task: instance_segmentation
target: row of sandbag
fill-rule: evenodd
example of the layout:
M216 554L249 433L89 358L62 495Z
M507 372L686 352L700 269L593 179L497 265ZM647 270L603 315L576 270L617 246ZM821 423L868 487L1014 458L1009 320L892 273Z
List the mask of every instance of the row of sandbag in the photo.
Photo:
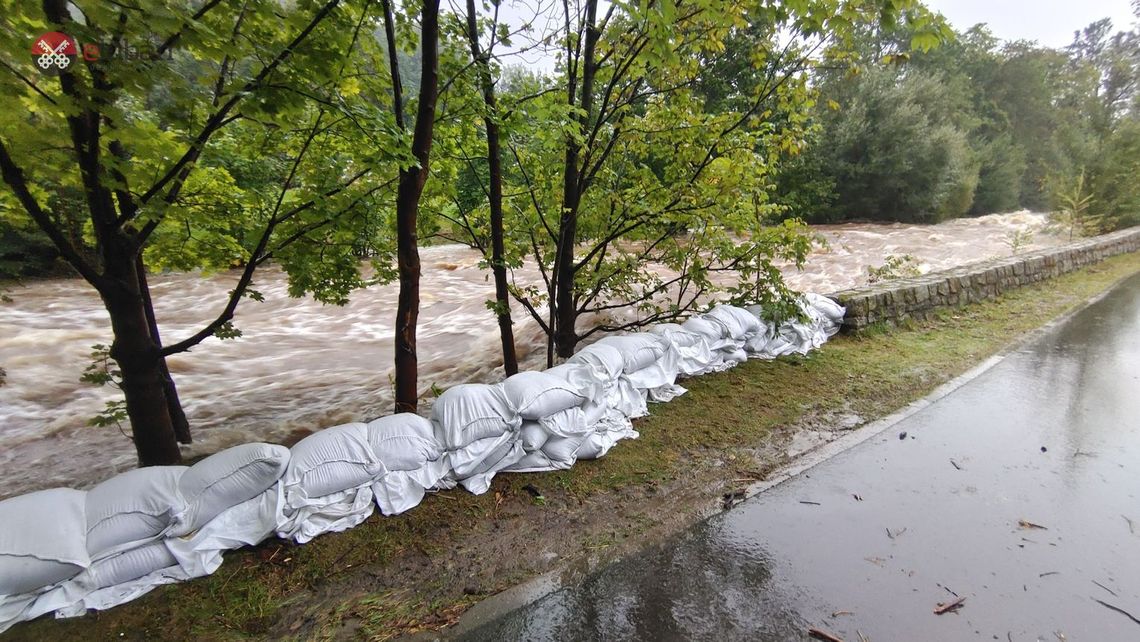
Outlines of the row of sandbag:
M87 491L53 489L0 501L0 632L14 623L54 611L59 615L76 615L129 601L159 585L205 575L219 568L223 551L258 543L273 534L302 543L322 533L350 528L364 521L377 506L387 516L418 506L426 491L462 486L474 493L486 492L495 473L569 469L577 460L602 457L618 440L637 437L630 420L647 414L647 401L665 402L684 392L676 378L727 369L747 359L809 352L838 330L844 310L827 298L806 294L801 303L805 319L775 324L762 320L759 310L719 306L682 324L659 324L648 332L606 337L583 348L565 363L543 372L522 372L496 385L466 384L447 389L433 404L431 420L407 413L323 429L288 448L267 444L248 444L222 451L191 466L154 467L128 471Z

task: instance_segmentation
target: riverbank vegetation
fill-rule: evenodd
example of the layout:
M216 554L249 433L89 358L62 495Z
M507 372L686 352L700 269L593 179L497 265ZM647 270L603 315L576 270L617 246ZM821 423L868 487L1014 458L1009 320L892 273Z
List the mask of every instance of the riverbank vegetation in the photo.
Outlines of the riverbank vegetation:
M889 219L927 221L1020 205L1044 207L1059 193L1080 204L1081 234L1126 224L1136 212L1137 35L1097 22L1063 52L995 41L980 28L958 35L916 0L743 1L513 3L508 17L498 4L329 0L221 2L75 3L47 0L41 6L2 2L13 28L0 31L0 171L0 269L7 275L37 273L63 265L100 293L115 337L90 381L117 385L124 393L100 421L127 420L142 465L175 463L192 435L165 358L242 334L232 318L246 299L258 300L257 269L271 260L289 274L291 294L340 305L358 288L397 282L401 294L393 323L395 409L413 412L422 393L416 358L420 243L433 238L456 240L481 250L494 290L487 321L500 327L505 372L514 370L512 314L532 317L546 334L549 364L592 334L677 318L715 296L787 313L791 296L775 264L803 264L813 241L803 220ZM161 336L146 276L157 270L239 270L237 286L222 300L201 302L218 310L213 320L185 336ZM64 32L85 56L28 55L44 32ZM537 282L515 281L514 270L525 263L539 269ZM717 288L717 273L737 274L734 285Z

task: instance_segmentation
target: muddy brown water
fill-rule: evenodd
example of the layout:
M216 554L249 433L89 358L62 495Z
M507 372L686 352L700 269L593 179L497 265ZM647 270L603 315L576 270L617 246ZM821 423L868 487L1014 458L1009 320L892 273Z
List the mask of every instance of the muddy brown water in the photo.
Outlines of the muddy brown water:
M465 633L463 640L808 640L810 627L824 630L844 640L1062 640L1131 641L1139 638L1140 594L1140 275L1135 275L1104 297L961 387L871 439L687 531L495 619L493 604L479 616L492 622ZM964 597L960 609L939 615L934 610Z
M245 336L231 341L208 340L191 352L169 360L196 439L186 454L194 456L250 441L284 442L293 436L348 421L364 420L390 412L392 356L391 338L396 286L376 287L356 293L347 307L326 306L308 299L289 299L284 274L271 267L258 272L254 287L265 295L265 302L243 301L234 320ZM94 291L76 279L51 279L11 288L12 303L0 304L0 366L7 371L7 384L0 387L0 498L57 485L87 487L136 464L131 443L114 427L94 428L85 425L116 392L79 383L93 344L111 342L106 314ZM894 225L840 225L815 228L830 246L813 254L805 271L785 270L791 286L804 291L829 292L865 283L867 266L880 266L889 254L912 254L927 271L1009 254L1012 233L1035 230L1034 246L1053 245L1061 241L1042 231L1044 216L1023 212L950 221L936 226ZM456 245L423 249L422 305L418 333L422 388L500 379L497 325L484 304L494 293L475 252ZM216 315L236 275L156 274L150 279L163 338L169 343L186 336ZM515 308L516 334L524 368L541 368L544 342L535 324L522 320L522 311ZM537 280L538 276L525 269L515 275L520 284Z

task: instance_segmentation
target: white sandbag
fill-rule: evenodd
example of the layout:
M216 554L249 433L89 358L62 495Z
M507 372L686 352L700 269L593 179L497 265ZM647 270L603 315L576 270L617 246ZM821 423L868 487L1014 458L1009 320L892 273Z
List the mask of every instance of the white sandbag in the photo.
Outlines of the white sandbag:
M531 371L518 373L506 379L502 384L504 393L512 408L525 420L536 420L572 408L581 406L587 400L587 395L582 394L576 386L548 371L544 372Z
M503 469L504 472L534 472L569 469L576 460L577 447L594 431L586 423L586 415L581 408L571 408L534 422L524 422L522 432L524 436L522 442L525 455L518 461Z
M290 451L283 446L264 443L249 443L230 448L210 456L191 466L180 479L179 489L188 506L168 535L180 537L191 533L227 509L259 495L276 483L283 473L289 461Z
M577 459L577 451L585 439L585 435L577 437L553 437L548 440L543 448L526 454L522 459L502 471L506 472L524 473L533 472L545 472L570 469Z
M427 489L443 486L451 469L443 446L436 438L431 421L411 413L399 413L377 419L367 424L367 437L374 454L383 465L383 470L372 486L375 501L384 515L393 515L409 510L421 502Z
M615 347L621 354L623 358L623 373L630 374L648 367L659 360L665 354L666 346L661 337L650 333L636 333L632 334L607 336L599 340L595 345L603 345Z
M603 381L610 381L615 380L624 372L625 360L623 355L617 348L608 345L595 343L584 347L568 359L566 363L577 364L583 364L590 367L597 379Z
M679 375L694 376L709 372L714 365L720 361L719 356L715 356L704 335L689 330L678 324L660 324L650 329L653 333L658 334L670 342L677 354L677 369Z
M87 549L91 558L96 559L122 551L135 548L164 534L174 524L175 518L187 508L179 488L180 480L189 467L183 466L156 466L127 471L103 482L89 490L86 497Z
M682 324L682 328L687 331L695 333L702 336L711 343L715 343L727 337L727 330L723 325L701 316L696 316L688 319Z
M814 293L805 293L804 297L809 305L817 311L828 323L824 330L828 332L828 336L832 336L841 326L845 317L846 309L835 301L827 297Z
M543 371L547 374L558 377L566 382L571 390L586 400L597 400L601 394L600 390L612 379L608 375L601 380L596 376L595 369L589 364L577 362L566 362Z
M524 457L525 452L515 432L503 434L504 439L498 440L491 438L474 442L463 449L452 451L449 455L453 462L460 461L460 466L453 465L453 472L459 480L459 484L474 495L482 494L489 490L490 483L495 474L509 467Z
M285 510L306 505L328 495L370 484L383 470L383 466L370 444L367 424L356 422L323 429L304 438L292 447L290 461L280 481L284 490Z
M278 488L270 488L259 495L227 509L186 537L166 538L100 561L88 571L42 595L29 613L44 613L54 610L57 617L83 616L88 610L104 610L136 599L158 587L212 574L222 564L222 552L259 543L273 533Z
M524 421L520 433L520 440L525 453L531 453L541 448L551 435L542 425L535 421Z
M501 385L461 384L444 391L432 406L431 418L437 440L449 451L461 448L476 441L499 437L508 432L518 433L522 420L508 401Z
M744 341L755 334L760 330L760 323L757 317L746 310L738 307L727 305L718 305L703 316L704 319L717 322L723 326L727 337L737 341Z
M177 566L178 562L169 551L164 541L159 540L112 555L94 563L91 567L82 572L75 580L86 583L96 589L109 587L132 581L159 570Z
M662 323L652 326L648 331L664 338L677 348L685 348L694 346L700 343L702 335L684 328L681 324L673 323Z
M73 577L91 564L86 544L86 492L64 488L56 488L27 494L0 501L0 603L6 602L6 598L28 593Z

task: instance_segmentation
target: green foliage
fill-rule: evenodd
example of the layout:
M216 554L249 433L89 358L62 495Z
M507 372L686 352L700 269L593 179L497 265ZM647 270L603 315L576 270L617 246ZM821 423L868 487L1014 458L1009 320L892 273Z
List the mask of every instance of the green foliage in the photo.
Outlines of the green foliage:
M867 266L868 282L873 283L917 276L921 274L919 267L919 260L911 254L891 254L886 257L884 264L878 267Z
M1084 167L1090 188L1098 195L1091 208L1116 226L1137 220L1130 173L1135 155L1130 143L1138 117L1137 90L1140 84L1140 29L1114 33L1108 21L1099 21L1079 32L1066 50L1054 50L1023 42L1001 43L980 24L930 51L906 51L914 43L909 26L884 24L856 31L851 55L857 66L851 72L841 68L825 72L817 79L821 97L811 117L819 132L804 154L780 174L779 201L792 214L816 221L871 219L933 222L967 213L974 215L1022 208L1049 209L1057 182L1069 183Z

